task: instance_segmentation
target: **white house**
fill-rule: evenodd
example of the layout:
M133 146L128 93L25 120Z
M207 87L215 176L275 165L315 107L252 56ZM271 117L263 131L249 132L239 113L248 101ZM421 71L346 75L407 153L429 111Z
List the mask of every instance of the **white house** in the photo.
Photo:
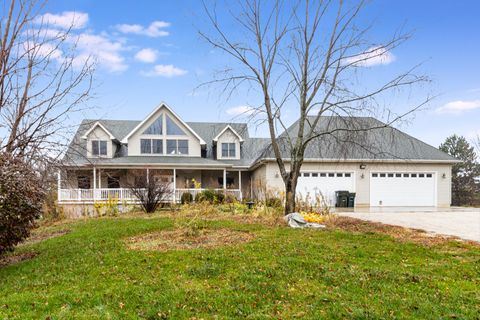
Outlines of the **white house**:
M96 201L101 201L113 197L122 203L135 201L126 184L139 172L172 184L172 201L178 201L183 193L189 192L193 195L206 188L216 189L234 195L238 200L264 197L266 193L280 192L284 189L268 138L250 138L246 123L220 123L186 122L163 102L141 121L125 120L83 120L66 153L58 182L58 203L68 209L91 205ZM371 117L322 117L315 130L321 135L312 141L306 151L297 189L298 196L305 197L321 193L330 204L334 204L334 191L345 190L356 193L356 207L380 206L405 206L448 207L451 200L451 165L457 161L443 152ZM298 123L294 124L279 136L281 142L298 132ZM280 143L286 161L289 157L288 143ZM193 179L201 184L201 188L194 189Z

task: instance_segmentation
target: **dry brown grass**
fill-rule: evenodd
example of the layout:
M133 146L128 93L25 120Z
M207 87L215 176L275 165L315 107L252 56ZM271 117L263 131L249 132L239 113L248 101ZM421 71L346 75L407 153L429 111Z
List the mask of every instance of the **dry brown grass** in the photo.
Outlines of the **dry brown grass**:
M4 256L0 256L0 267L2 267L12 265L23 261L32 259L38 255L38 253L34 252L29 252L25 253L17 253Z
M327 227L330 229L337 229L350 232L359 233L379 233L388 235L403 242L411 241L426 246L433 246L443 244L453 240L468 243L476 246L480 246L479 243L471 241L463 240L457 237L430 233L420 229L414 229L391 225L368 221L349 217L331 216L326 222Z
M199 248L213 248L223 246L229 246L248 242L252 240L255 236L251 233L243 231L238 231L224 228L216 229L201 229L194 232L189 228L177 228L173 230L164 230L157 232L136 236L126 239L127 248L134 250L159 251L164 252L174 250L187 250Z
M30 237L24 241L21 245L28 245L33 244L49 239L61 236L69 233L72 231L69 229L60 229L62 230L57 230L49 232L42 232L34 231Z

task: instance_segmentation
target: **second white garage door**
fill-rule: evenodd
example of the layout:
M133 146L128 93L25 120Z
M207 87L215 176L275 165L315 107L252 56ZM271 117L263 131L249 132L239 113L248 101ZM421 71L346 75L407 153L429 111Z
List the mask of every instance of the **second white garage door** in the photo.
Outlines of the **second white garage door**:
M370 206L435 206L436 202L436 177L435 173L427 172L372 172L370 178Z
M298 180L297 189L297 196L298 196L305 200L308 194L309 202L314 203L316 198L321 194L330 206L335 206L335 191L343 190L353 192L355 192L355 181L353 172L302 172Z

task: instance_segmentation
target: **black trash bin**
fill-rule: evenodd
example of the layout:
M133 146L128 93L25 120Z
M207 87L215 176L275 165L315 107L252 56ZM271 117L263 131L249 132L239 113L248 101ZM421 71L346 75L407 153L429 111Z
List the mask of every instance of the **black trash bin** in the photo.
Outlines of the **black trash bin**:
M348 207L353 208L355 204L355 199L356 193L349 193L348 196Z
M335 192L336 198L336 202L335 206L338 207L346 207L348 206L348 202L349 192L347 191L337 191Z

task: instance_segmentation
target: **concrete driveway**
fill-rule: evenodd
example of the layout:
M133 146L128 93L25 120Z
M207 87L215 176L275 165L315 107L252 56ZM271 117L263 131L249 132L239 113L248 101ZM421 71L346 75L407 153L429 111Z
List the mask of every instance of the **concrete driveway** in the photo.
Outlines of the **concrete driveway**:
M428 208L369 208L371 209L356 210L353 212L337 212L338 215L346 216L371 221L411 228L421 229L430 232L439 234L456 236L463 239L476 241L480 242L480 208L450 208L446 209Z

